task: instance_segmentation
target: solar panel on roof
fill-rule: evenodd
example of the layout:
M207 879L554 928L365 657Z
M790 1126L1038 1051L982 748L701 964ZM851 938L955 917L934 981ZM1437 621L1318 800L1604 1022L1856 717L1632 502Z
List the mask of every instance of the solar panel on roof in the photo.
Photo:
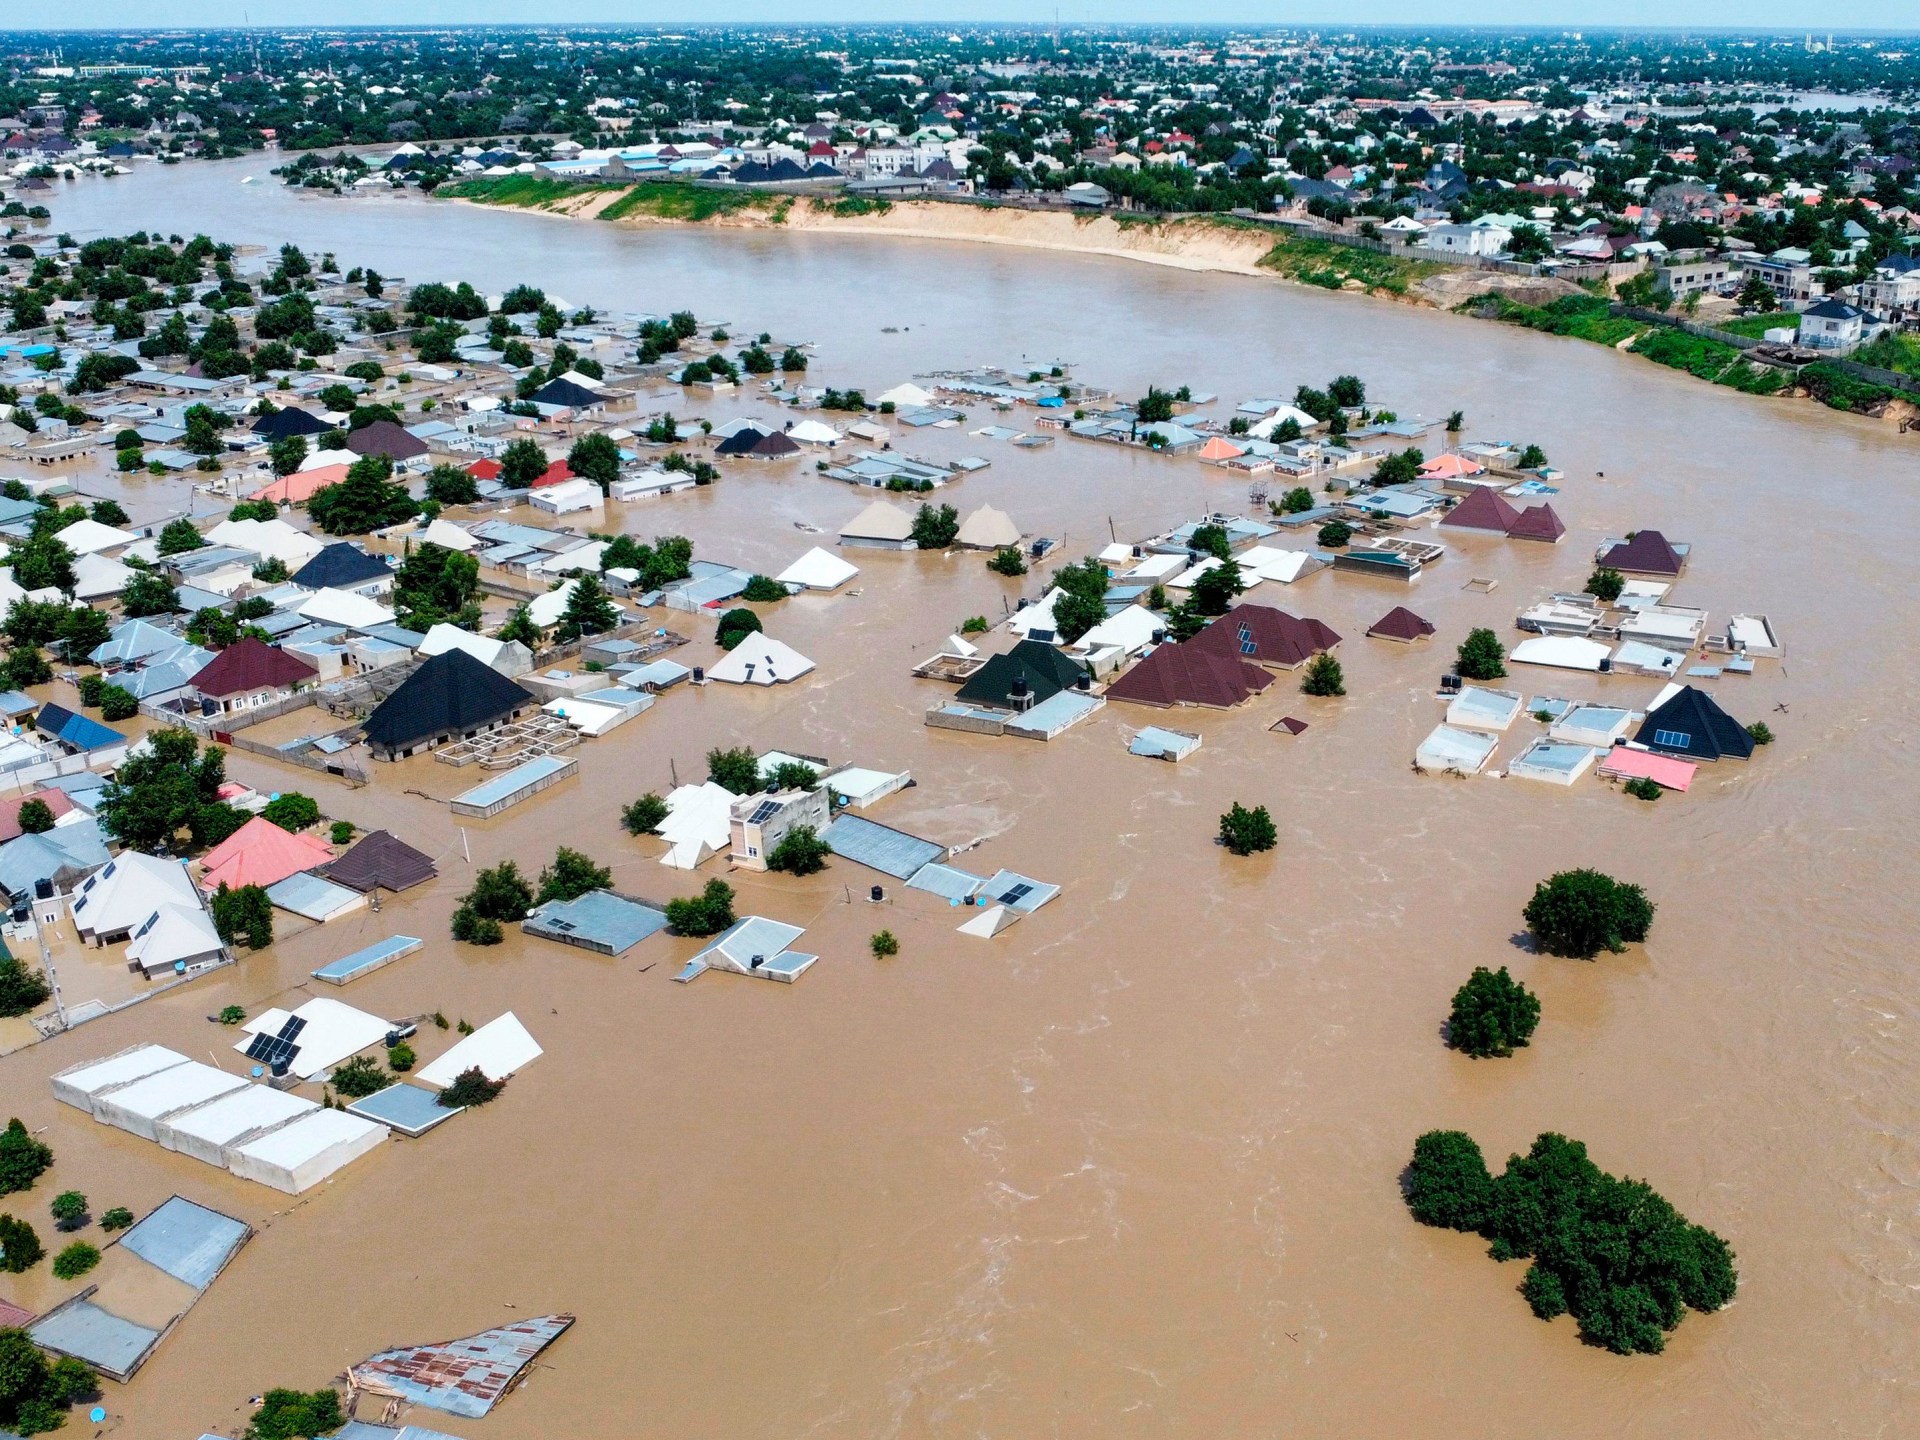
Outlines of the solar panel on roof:
M1257 647L1248 624L1242 623L1238 626L1239 645L1240 651L1243 655L1254 655L1257 651Z
M1002 904L1015 904L1033 891L1034 886L1024 883L1016 885L998 897Z
M759 825L779 812L782 807L777 801L766 801L758 805L746 823Z

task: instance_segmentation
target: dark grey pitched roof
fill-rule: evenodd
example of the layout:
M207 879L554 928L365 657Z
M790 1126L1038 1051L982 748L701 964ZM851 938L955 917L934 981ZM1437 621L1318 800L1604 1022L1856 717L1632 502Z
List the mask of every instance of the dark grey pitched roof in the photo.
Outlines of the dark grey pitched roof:
M1703 691L1688 685L1662 705L1649 713L1635 739L1655 751L1708 762L1724 758L1750 759L1756 744L1746 730Z
M556 377L534 392L530 398L535 402L563 406L576 409L603 403L603 397L591 390L563 377Z
M292 436L310 436L326 433L331 427L315 415L295 407L285 407L258 419L252 427L252 433L269 441Z
M322 868L322 873L336 882L362 892L376 888L400 891L435 877L436 869L430 857L383 829L368 834L338 859Z
M308 589L347 588L392 574L385 562L343 541L329 544L291 577L292 582Z
M1026 681L1027 690L1036 704L1074 686L1085 672L1083 667L1050 645L1030 639L1020 642L1004 655L994 656L961 687L956 698L963 702L1004 706L1012 703L1014 683L1018 680Z
M536 701L530 692L463 650L454 649L430 658L371 714L364 727L367 740L378 748L405 749L441 735L457 734L486 725Z

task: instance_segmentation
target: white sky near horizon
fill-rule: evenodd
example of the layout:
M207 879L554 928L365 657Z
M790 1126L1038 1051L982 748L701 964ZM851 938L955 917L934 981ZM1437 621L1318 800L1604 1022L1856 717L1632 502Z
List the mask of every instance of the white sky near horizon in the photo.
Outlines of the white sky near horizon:
M57 9L20 4L0 15L0 30L230 26L250 21L263 27L302 28L309 26L520 23L565 24L612 23L677 24L739 22L1009 22L1046 23L1057 15L1062 23L1230 23L1313 24L1329 29L1368 25L1517 26L1616 30L1634 27L1894 31L1920 30L1920 10L1858 0L1439 0L1206 0L1058 0L914 0L602 0L266 0L76 0Z

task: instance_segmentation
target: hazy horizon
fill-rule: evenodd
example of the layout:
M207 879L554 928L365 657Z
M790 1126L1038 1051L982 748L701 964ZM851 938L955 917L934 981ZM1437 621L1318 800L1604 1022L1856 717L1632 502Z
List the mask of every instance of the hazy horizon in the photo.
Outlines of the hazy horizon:
M151 0L84 0L84 16L64 25L0 18L0 31L140 30L223 29L250 23L263 29L514 24L573 25L850 24L1042 24L1057 18L1064 24L1157 25L1311 25L1332 30L1373 26L1478 27L1671 31L1804 31L1885 35L1916 33L1920 25L1889 25L1884 7L1853 0L1817 4L1809 0L1701 0L1679 7L1656 0L1624 0L1604 8L1585 0L1495 0L1465 7L1442 0L1375 0L1332 15L1325 0L1279 7L1233 0L1223 5L1157 4L1142 0L1114 0L1097 6L1081 0L1041 7L1012 0L904 0L884 5L865 0L830 0L802 5L771 0L723 0L690 13L684 3L542 3L538 0L415 0L397 21L391 4L362 0L179 0L157 24Z

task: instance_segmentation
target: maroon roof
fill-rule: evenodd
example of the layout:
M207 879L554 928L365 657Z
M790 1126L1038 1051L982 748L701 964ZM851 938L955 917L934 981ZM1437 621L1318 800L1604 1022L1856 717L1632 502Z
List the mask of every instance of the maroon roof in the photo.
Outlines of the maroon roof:
M1318 619L1296 617L1278 608L1254 604L1238 605L1188 643L1214 655L1290 668L1304 663L1314 655L1339 645L1341 637Z
M350 433L347 439L347 447L355 453L363 456L382 455L394 460L402 460L426 454L428 449L425 443L393 421L377 420Z
M1660 532L1653 530L1641 530L1631 539L1614 546L1602 556L1599 563L1605 567L1627 572L1672 577L1678 576L1684 564L1684 558Z
M1156 648L1142 661L1105 691L1107 699L1162 706L1184 704L1226 708L1240 704L1272 683L1273 677L1259 666L1198 648L1193 640L1183 644L1165 644Z
M1395 606L1366 632L1368 636L1410 642L1435 633L1435 628L1432 623L1403 606Z
M1520 511L1507 532L1510 538L1556 542L1566 533L1566 527L1550 504L1543 503Z
M222 697L264 688L281 688L317 678L317 667L304 659L272 646L254 636L248 636L234 642L188 682L205 696Z
M1520 512L1495 491L1487 488L1477 488L1439 522L1445 527L1464 528L1509 534Z
M1308 723L1291 716L1285 716L1269 729L1277 731L1284 730L1289 736L1297 736L1304 732L1309 727Z

